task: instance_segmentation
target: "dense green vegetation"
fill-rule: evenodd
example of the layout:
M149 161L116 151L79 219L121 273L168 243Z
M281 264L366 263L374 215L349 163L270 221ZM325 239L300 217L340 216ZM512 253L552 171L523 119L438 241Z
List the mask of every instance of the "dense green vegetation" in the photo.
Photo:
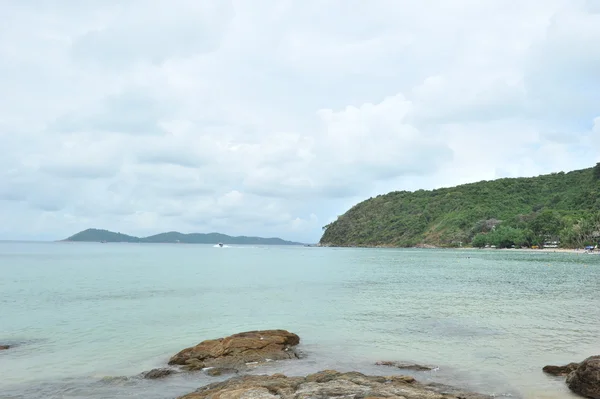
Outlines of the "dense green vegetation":
M215 244L219 243L239 245L243 244L256 245L301 245L297 243L283 240L279 238L270 238L239 236L235 237L217 233L213 233L203 234L199 233L185 234L177 232L172 232L162 233L148 237L140 238L106 230L94 229L88 229L71 236L63 241L104 242L119 242L142 243L176 243L199 244Z
M427 191L421 190L415 192L399 191L369 199L354 206L334 222L324 227L324 233L320 241L320 245L343 246L391 246L408 247L420 245L451 246L472 246L481 247L488 245L500 247L541 246L546 242L558 241L561 247L579 247L596 243L600 237L600 163L593 168L566 173L562 172L530 178L507 178Z

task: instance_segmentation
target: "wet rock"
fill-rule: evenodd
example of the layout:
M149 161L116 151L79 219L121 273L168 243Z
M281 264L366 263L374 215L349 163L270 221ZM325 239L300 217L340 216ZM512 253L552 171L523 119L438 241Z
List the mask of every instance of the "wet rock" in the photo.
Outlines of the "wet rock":
M159 368L157 369L153 369L147 372L143 373L143 378L148 379L159 379L164 378L171 375L175 373L175 370L163 368Z
M358 399L384 398L391 399L458 399L464 397L471 399L488 399L492 397L473 393L465 393L466 396L460 396L449 393L440 393L433 388L419 383L409 376L399 376L387 377L367 376L357 372L343 373L331 370L327 370L304 377L287 377L281 374L269 375L249 375L232 378L226 381L207 385L190 394L180 397L180 399L306 399L311 398L318 399L333 398Z
M132 379L128 377L124 376L104 376L97 382L101 384L102 384L118 386L125 386L134 384L133 379Z
M240 371L234 368L216 367L212 367L205 370L204 369L205 374L206 374L210 376L218 376L230 374L236 374Z
M10 347L10 345L0 345L0 350L8 350Z
M267 330L263 331L252 331L236 334L228 337L204 341L194 347L186 348L175 355L169 360L169 365L180 365L189 370L199 370L209 367L243 369L249 364L258 364L273 360L282 360L299 358L294 348L300 341L298 335L282 330Z
M379 361L374 364L381 366L393 367L401 369L421 371L429 371L434 369L435 367L404 362L390 361Z
M566 382L569 388L574 392L583 396L594 399L600 399L600 356L593 356L586 359L578 365L578 367L568 375Z
M543 370L545 373L556 376L566 376L568 375L575 370L576 370L579 365L579 363L570 363L564 366L559 366L549 365L544 367Z

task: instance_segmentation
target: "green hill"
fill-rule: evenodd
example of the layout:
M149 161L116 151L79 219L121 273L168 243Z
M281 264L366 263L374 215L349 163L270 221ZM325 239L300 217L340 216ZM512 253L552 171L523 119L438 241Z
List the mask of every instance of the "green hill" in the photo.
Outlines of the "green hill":
M415 192L399 191L371 198L354 206L334 222L324 227L320 245L329 246L386 246L409 247L421 245L447 246L470 245L478 246L495 245L499 247L543 245L546 241L559 241L562 247L579 247L597 242L600 231L600 163L593 168L566 173L562 172L530 178L507 178L427 191L421 190Z
M99 229L87 229L64 240L65 241L96 242L124 242L147 243L176 243L199 244L219 244L217 243L240 245L240 244L257 245L302 245L299 243L288 241L278 238L268 238L240 236L236 237L218 233L210 233L206 234L198 233L185 234L177 232L170 232L162 233L147 237L141 238Z
M112 232L107 230L93 229L87 229L72 236L63 241L71 241L94 242L99 242L103 241L110 242L140 242L139 238L120 233Z

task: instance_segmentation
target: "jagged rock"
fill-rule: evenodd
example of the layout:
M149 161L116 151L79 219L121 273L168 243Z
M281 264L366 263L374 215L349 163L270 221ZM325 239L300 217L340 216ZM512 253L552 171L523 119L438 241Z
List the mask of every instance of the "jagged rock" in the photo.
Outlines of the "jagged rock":
M0 345L0 350L8 350L10 347L10 345Z
M600 399L600 356L593 356L586 359L578 365L578 367L568 375L566 382L569 388L574 392L583 396L594 399Z
M568 375L576 369L579 365L579 363L570 363L564 366L560 366L548 365L543 368L543 371L548 374L556 376L566 376Z
M381 366L387 366L402 369L421 371L429 371L434 369L435 367L416 364L404 362L390 361L379 361L374 364Z
M266 330L264 331L252 331L236 334L229 337L203 341L196 346L184 349L172 357L169 362L170 365L180 365L189 370L201 370L208 367L243 369L248 364L253 364L276 360L293 359L299 357L293 348L300 343L300 339L297 335L284 330Z
M157 368L159 369L154 369L147 372L143 373L143 378L148 379L157 379L164 378L171 375L175 373L175 370L162 368Z
M357 372L343 373L331 370L327 370L304 377L287 377L281 374L266 376L249 375L241 377L235 377L226 381L207 385L190 394L183 396L179 399L306 399L310 398L319 399L331 398L358 399L372 399L376 398L397 399L488 399L492 397L473 393L463 393L456 395L452 393L440 393L439 389L418 383L413 377L407 376L367 376Z

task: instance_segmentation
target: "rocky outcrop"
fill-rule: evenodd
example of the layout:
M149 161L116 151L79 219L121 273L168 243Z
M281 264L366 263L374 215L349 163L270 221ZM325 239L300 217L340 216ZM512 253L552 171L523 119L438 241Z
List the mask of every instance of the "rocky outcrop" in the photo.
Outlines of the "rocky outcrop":
M10 348L10 346L8 345L0 345L0 350L6 350Z
M357 372L342 373L335 371L328 370L304 377L287 377L281 374L266 376L249 375L230 379L226 381L208 385L199 389L195 392L180 397L180 399L305 399L310 398L319 399L332 398L357 399L373 399L377 398L396 399L490 399L491 397L474 393L462 392L453 392L419 383L411 376L391 376L387 377L367 376Z
M569 374L566 381L569 388L576 393L589 398L600 399L600 356L592 356L580 363L576 369Z
M169 362L170 365L179 365L188 370L200 370L210 367L241 370L250 364L256 364L276 360L281 360L299 358L294 348L299 344L300 338L296 334L283 330L266 330L264 331L252 331L236 334L228 337L204 341L197 345L183 350L172 357Z
M576 370L579 365L579 363L570 363L564 366L559 366L549 365L544 367L543 370L545 373L556 376L566 376L568 375L575 370Z
M392 361L379 361L374 364L381 366L386 366L391 367L408 370L423 371L429 371L434 369L435 367L417 364L404 362Z

